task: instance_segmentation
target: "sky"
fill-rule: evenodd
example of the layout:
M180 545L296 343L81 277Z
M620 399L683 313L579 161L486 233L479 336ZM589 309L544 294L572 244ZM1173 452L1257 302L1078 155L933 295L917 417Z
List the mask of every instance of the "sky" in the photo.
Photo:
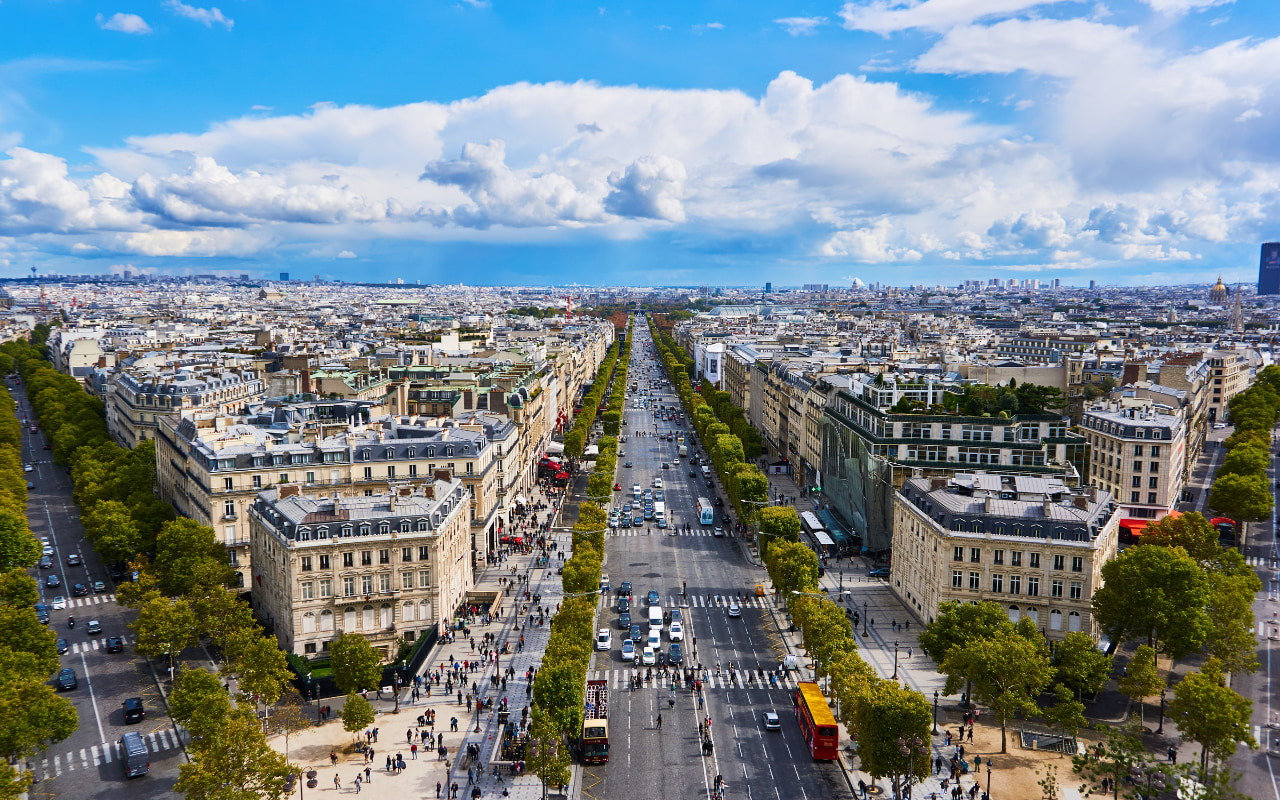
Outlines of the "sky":
M1280 4L1272 0L904 0L579 3L529 0L221 0L218 6L172 0L0 0L0 278L43 273L200 273L346 280L486 284L738 285L869 282L953 285L964 279L1019 278L1134 285L1256 280L1260 242L1280 239Z

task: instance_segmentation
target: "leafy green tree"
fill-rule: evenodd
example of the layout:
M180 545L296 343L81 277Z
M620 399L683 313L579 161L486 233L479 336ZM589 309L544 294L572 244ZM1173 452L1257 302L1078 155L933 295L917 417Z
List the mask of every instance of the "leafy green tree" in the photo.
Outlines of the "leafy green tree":
M39 602L40 596L36 581L21 568L14 568L0 573L0 603L20 608L33 605Z
M1238 521L1254 521L1266 519L1270 515L1274 502L1265 475L1243 475L1229 474L1218 476L1211 487L1208 504L1210 508Z
M1036 699L1052 681L1053 669L1042 641L1034 641L1017 631L1006 630L986 639L973 640L949 650L940 667L941 671L948 675L948 685L955 678L971 682L975 697L989 705L1000 720L1002 736L1002 753L1007 752L1007 724L1009 717L1017 713L1031 715L1039 712Z
M934 620L926 624L918 639L921 648L938 667L939 673L944 672L941 666L947 655L954 648L963 646L971 642L990 638L1001 632L1013 630L1013 626L1004 610L999 604L988 601L976 604L947 601L939 605L938 613ZM949 695L954 693L961 687L961 678L948 676L944 692ZM972 697L972 686L965 679L966 695Z
M1075 737L1079 729L1088 725L1087 720L1084 715L1085 708L1084 704L1078 701L1070 688L1060 683L1054 687L1055 703L1043 711L1046 721L1065 736Z
M0 754L8 759L23 759L31 757L53 744L67 739L77 728L78 716L74 706L55 692L46 682L52 671L34 672L32 655L25 653L18 653L0 646Z
M1082 632L1073 632L1067 634L1055 650L1053 655L1058 680L1075 692L1077 697L1081 697L1085 694L1093 695L1100 691L1109 678L1112 670L1112 657L1099 651L1090 636Z
M221 680L215 675L203 669L195 668L182 668L177 671L168 702L170 714L173 720L189 730L194 741L198 740L221 727L231 712L232 706L228 692Z
M225 640L223 652L227 660L227 669L236 674L239 691L246 696L268 705L278 702L285 686L292 676L285 653L279 649L275 640L262 635L255 627L241 630L240 634Z
M1254 749L1258 746L1251 733L1252 702L1226 686L1220 662L1211 656L1198 672L1190 673L1175 686L1173 698L1169 705L1170 716L1177 724L1182 740L1199 743L1202 749L1201 768L1207 768L1211 755L1220 761L1228 760L1241 742Z
M270 747L254 710L251 706L240 706L233 709L223 724L189 748L193 760L179 766L179 778L174 788L185 794L187 800L281 800L287 795L286 782L292 771L284 755Z
M931 771L931 757L929 750L932 722L930 702L920 693L900 686L895 681L878 681L858 698L854 714L862 769L877 779L890 777L896 794L913 780L923 780ZM910 746L911 753L902 754L898 739L906 741L918 740L924 746Z
M1202 566L1207 568L1216 564L1221 557L1223 549L1218 542L1218 533L1209 520L1197 512L1191 512L1175 516L1171 515L1147 527L1141 540L1144 545L1157 545L1167 547L1181 547Z
M1261 582L1250 568L1245 574L1214 571L1209 572L1209 592L1207 610L1210 626L1204 645L1205 652L1218 659L1226 673L1255 672L1259 666L1256 654L1255 620L1253 610L1253 598L1261 588Z
M1232 474L1245 476L1260 475L1265 475L1270 461L1269 454L1265 448L1254 446L1241 446L1229 451L1217 473L1218 477Z
M1164 684L1159 675L1155 649L1146 645L1141 645L1137 649L1127 668L1126 674L1120 679L1118 686L1120 692L1139 705L1140 715L1140 724L1144 724L1144 698L1161 693L1164 688Z
M347 694L341 714L344 730L356 734L370 726L374 722L375 716L372 706L360 693L354 691Z
M533 696L536 703L547 712L550 722L559 733L573 735L581 729L584 711L585 693L584 676L579 662L559 662L548 665L545 660L534 681Z
M789 606L793 597L792 592L812 592L817 590L819 562L812 550L802 544L783 540L773 545L765 552L765 564L776 591L782 595Z
M1209 621L1205 608L1208 597L1208 579L1198 564L1182 548L1142 545L1129 549L1102 567L1103 585L1095 592L1092 602L1095 618L1115 645L1139 636L1151 647L1161 647L1173 658L1180 658L1198 649L1207 638Z
M1074 771L1086 781L1080 788L1080 795L1090 796L1096 791L1099 795L1106 796L1102 789L1102 780L1108 779L1114 797L1137 798L1140 787L1128 780L1134 770L1154 770L1158 767L1136 732L1102 725L1098 729L1106 738L1085 753L1072 758Z
M26 656L20 661L28 667L23 673L44 681L59 668L59 658L56 651L56 633L38 622L34 609L28 606L18 607L0 605L0 651L7 651L17 656Z
M364 637L343 632L330 644L330 665L337 688L347 694L364 690L378 689L383 671L381 657Z
M530 751L526 762L543 783L545 789L555 786L564 786L570 782L571 752L551 715L540 706L535 705L531 713L530 738Z
M104 500L94 505L85 515L83 519L86 535L93 543L96 550L103 560L112 563L131 560L142 548L142 538L137 525L129 509L124 503L113 500Z
M175 659L183 650L196 644L199 638L195 611L187 599L162 597L158 596L144 602L139 606L137 619L128 624L136 636L135 649L141 654L153 657L165 657L173 670Z
M214 530L186 518L179 518L163 525L156 539L156 554L153 565L159 579L162 592L169 596L181 596L200 593L202 587L223 586L230 582L233 572L228 563L225 544L217 540Z
M41 552L40 542L35 539L20 512L11 512L0 509L0 569L6 570L18 568L25 569L34 567L39 560Z

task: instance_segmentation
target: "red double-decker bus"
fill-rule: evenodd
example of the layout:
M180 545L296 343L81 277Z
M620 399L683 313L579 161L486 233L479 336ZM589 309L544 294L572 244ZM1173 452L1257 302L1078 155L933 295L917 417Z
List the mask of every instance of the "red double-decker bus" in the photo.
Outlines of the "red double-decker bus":
M838 755L838 726L829 705L823 696L817 683L812 682L800 682L793 696L793 702L798 723L803 737L809 748L812 757L816 760L835 760Z

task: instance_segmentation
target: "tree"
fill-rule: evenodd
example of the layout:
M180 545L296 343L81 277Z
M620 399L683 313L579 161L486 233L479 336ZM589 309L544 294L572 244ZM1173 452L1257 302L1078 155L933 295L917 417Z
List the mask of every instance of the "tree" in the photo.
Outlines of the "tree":
M174 788L185 794L187 800L281 800L287 795L286 782L293 771L284 756L269 746L253 707L241 706L233 709L223 724L189 748L192 760L179 766L180 776Z
M359 691L379 688L382 674L382 658L364 637L344 632L330 644L330 662L334 680L338 689L348 694Z
M1242 742L1253 749L1258 746L1250 731L1252 702L1226 686L1218 659L1211 657L1199 671L1188 675L1175 686L1173 698L1169 705L1170 716L1175 722L1184 741L1194 741L1202 746L1201 769L1207 768L1211 755L1220 761L1228 759Z
M1214 564L1220 559L1223 549L1218 542L1218 533L1210 521L1196 511L1183 514L1167 516L1158 522L1147 526L1141 541L1145 545L1155 545L1167 547L1181 547L1202 566L1206 568Z
M1139 704L1140 714L1140 725L1144 723L1144 698L1161 693L1165 683L1160 679L1155 650L1147 645L1141 645L1137 649L1127 668L1127 672L1120 680L1118 686L1120 692Z
M225 544L217 540L213 530L185 517L164 523L156 539L156 554L153 564L163 593L170 596L197 594L205 587L224 586L230 582L233 572L228 563Z
M1198 564L1182 548L1142 545L1129 549L1102 567L1103 585L1095 592L1092 602L1095 618L1115 646L1138 636L1155 649L1161 647L1173 658L1179 658L1198 649L1208 636L1208 618L1205 608L1208 597L1208 579Z
M27 665L24 674L44 681L59 668L59 659L56 649L56 633L40 623L31 607L0 606L0 652L8 651L20 660L11 663Z
M182 598L170 598L156 596L142 603L138 610L138 617L128 626L136 633L135 650L144 655L155 657L162 656L166 657L172 672L175 656L186 648L198 643L198 632L196 615L189 601Z
M344 725L344 730L356 734L367 728L373 723L375 716L372 706L361 694L353 691L346 696L343 709L340 715Z
M1084 714L1085 706L1075 698L1070 688L1063 684L1058 683L1054 691L1056 702L1044 711L1045 720L1065 736L1075 737L1079 729L1088 724Z
M292 735L312 727L313 723L312 717L306 708L306 702L297 691L291 689L284 693L269 714L267 721L269 729L276 734L284 736L286 760L289 753L289 740Z
M67 739L77 728L78 718L75 707L46 683L49 673L32 674L29 656L0 647L0 754L9 759L22 759L30 757L53 744Z
M1204 648L1208 654L1219 659L1226 673L1255 672L1259 665L1256 655L1255 620L1253 612L1253 598L1261 588L1261 583L1254 571L1249 567L1245 573L1214 571L1209 572L1209 593L1207 612L1210 624ZM1231 550L1232 554L1239 558L1238 551Z
M890 777L896 793L912 779L921 780L931 771L929 748L932 720L930 702L920 693L900 686L894 681L880 680L858 698L854 714L862 769L875 778ZM898 739L910 742L917 739L923 746L906 745L911 752L903 754Z
M1267 449L1263 447L1251 446L1243 446L1230 449L1217 473L1218 477L1232 474L1245 476L1258 475L1264 475L1269 465L1270 459Z
M1073 632L1067 634L1054 652L1054 659L1057 670L1057 679L1075 692L1077 697L1081 697L1085 694L1093 695L1100 691L1109 678L1112 670L1112 657L1099 651L1090 636L1082 632Z
M976 604L947 601L940 604L937 616L925 626L918 639L921 648L938 667L938 672L944 672L941 666L947 655L953 648L963 646L973 641L984 640L1013 627L1006 614L999 604L988 601ZM944 691L948 695L956 693L960 686L959 675L953 680L949 674ZM966 694L972 697L972 687L966 684Z
M1212 485L1208 503L1210 508L1236 520L1251 521L1262 520L1269 516L1274 503L1265 475L1243 475L1229 474L1217 477Z
M168 703L171 717L176 722L189 730L193 740L198 740L222 726L232 708L228 692L219 678L206 670L197 668L182 668L176 674Z
M128 507L122 502L115 500L104 500L95 504L84 514L83 521L86 535L93 544L95 549L104 561L113 563L131 560L141 549L141 535Z
M0 602L18 608L32 606L39 602L40 598L38 586L33 578L20 568L14 568L0 573Z
M1112 794L1117 797L1136 797L1140 788L1128 780L1135 770L1149 770L1155 768L1153 760L1138 735L1128 730L1102 725L1098 729L1106 738L1086 753L1072 757L1074 771L1085 779L1086 783L1080 787L1080 795L1090 796L1095 789L1103 796L1101 782L1104 778L1110 781Z
M808 592L816 591L818 587L818 574L819 564L816 554L809 548L801 544L784 540L773 545L765 553L765 561L768 573L777 591L783 595L784 600L790 605L793 591Z
M974 640L949 650L939 669L948 675L948 685L957 677L972 682L974 696L987 703L1000 719L1002 735L1002 753L1007 753L1007 722L1009 717L1019 712L1030 715L1040 711L1035 699L1051 683L1053 672L1042 638L1031 639L1016 630L1005 630L988 639Z
M535 705L531 713L530 736L530 751L526 763L530 765L543 784L545 789L550 787L567 785L570 779L571 754L556 723L542 706Z
M549 663L545 657L543 665L534 681L533 697L536 704L546 710L550 722L558 733L573 735L580 730L584 714L585 690L581 665L582 661L575 659Z
M237 674L239 691L246 696L268 705L278 701L285 686L292 676L285 653L279 649L275 639L263 636L255 626L251 628L242 629L239 635L226 639L223 651L227 661L227 669Z

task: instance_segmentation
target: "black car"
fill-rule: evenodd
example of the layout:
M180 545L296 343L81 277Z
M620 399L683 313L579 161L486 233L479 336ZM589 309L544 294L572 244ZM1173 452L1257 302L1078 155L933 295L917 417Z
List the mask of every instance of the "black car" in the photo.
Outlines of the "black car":
M82 560L80 555L73 553L68 555L66 560L67 566L78 566L82 564Z
M42 603L34 605L35 612L38 620L42 625L49 625L49 613L46 605Z
M84 596L89 593L89 589L83 584L78 583L73 586L72 592L73 596Z
M114 636L106 639L105 649L107 653L122 653L124 648L122 637Z
M69 649L69 644L65 638L58 638L56 641L56 652L60 655L67 653Z
M888 579L890 576L890 568L886 567L879 567L881 568L876 568L869 571L868 576L874 578L879 578Z
M655 590L651 590L647 596L647 606L652 607L660 605L660 600L658 592Z
M621 596L631 597L633 590L632 585L630 581L624 581L619 585L618 594Z
M59 672L57 679L57 687L58 691L67 691L76 689L78 686L78 682L76 674L72 668L65 668Z
M618 609L620 613L627 613L630 609L630 598L624 596L619 599L618 604Z
M46 579L46 586L49 588L54 588L60 586L60 578L55 574L49 574Z
M146 716L143 700L137 697L127 699L123 702L124 712L124 719L126 724L130 724L142 721Z
M682 651L680 643L671 643L669 650L668 662L673 665L678 665L682 664Z
M619 615L618 627L625 630L630 628L631 624L631 616L629 612L624 612Z

